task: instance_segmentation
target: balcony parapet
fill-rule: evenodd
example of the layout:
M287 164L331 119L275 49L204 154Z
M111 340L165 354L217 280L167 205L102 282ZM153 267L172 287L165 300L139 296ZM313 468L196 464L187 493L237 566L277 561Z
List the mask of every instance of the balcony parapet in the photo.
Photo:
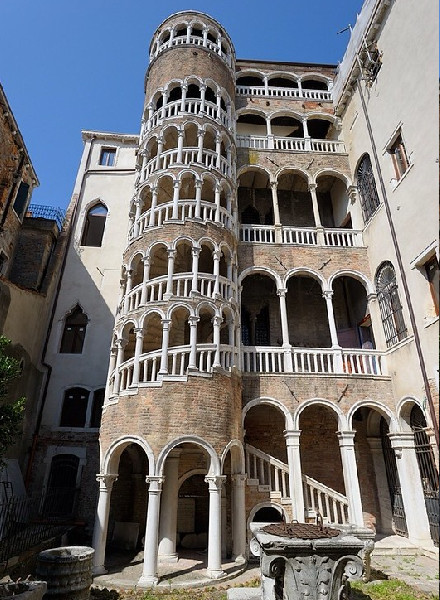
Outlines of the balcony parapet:
M205 39L196 35L185 36L179 36L171 38L157 48L154 52L150 54L150 61L154 60L159 55L169 48L177 46L194 46L203 47L215 53L225 62L227 66L231 68L232 63L232 59L231 55L224 52L219 44L208 39Z
M250 86L236 85L236 92L237 96L277 97L286 98L311 100L322 101L332 101L332 92L324 90L312 90L296 88L292 88L272 86Z
M228 160L224 157L217 154L214 150L204 149L201 153L197 147L193 148L184 148L180 157L178 149L173 149L162 152L160 156L152 158L141 171L138 185L141 185L154 172L168 169L172 167L197 166L210 170L216 169L220 172L222 176L232 178L232 168Z
M376 350L372 350L337 348L326 349L296 348L287 348L264 346L244 346L241 352L241 369L243 373L260 373L275 374L280 373L337 375L364 376L374 377L387 375L385 357L383 352Z
M198 207L197 201L185 199L178 202L176 216L173 212L173 202L163 203L153 209L150 209L141 214L137 222L132 225L129 232L129 242L146 232L150 227L159 227L165 224L170 220L184 222L187 220L192 220L199 221L204 224L208 222L214 223L229 230L233 230L234 222L231 213L225 208L208 201L202 201Z
M306 245L336 247L363 247L362 231L354 230L342 228L304 228L285 226L278 227L266 225L246 225L240 225L240 241L247 243L281 243L285 245Z
M236 144L238 148L248 148L263 151L268 150L298 152L316 152L330 154L346 154L346 150L344 142L339 140L324 140L308 138L296 138L275 136L271 135L267 136L245 135L236 135Z

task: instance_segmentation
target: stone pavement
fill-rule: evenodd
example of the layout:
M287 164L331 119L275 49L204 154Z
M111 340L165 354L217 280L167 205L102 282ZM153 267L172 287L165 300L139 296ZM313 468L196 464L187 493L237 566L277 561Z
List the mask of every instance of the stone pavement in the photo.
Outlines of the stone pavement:
M226 575L221 580L213 581L206 578L206 552L184 551L176 563L159 564L159 589L209 586L218 588L229 589L228 596L231 600L260 600L259 588L243 588L242 586L258 579L260 573L258 564L252 563L246 568L233 562L222 563ZM372 579L395 578L402 580L417 590L438 595L439 577L438 555L426 556L406 540L396 536L391 537L378 541L372 555ZM134 589L142 573L143 553L132 554L114 553L109 555L107 563L108 573L94 578L94 586L112 589Z

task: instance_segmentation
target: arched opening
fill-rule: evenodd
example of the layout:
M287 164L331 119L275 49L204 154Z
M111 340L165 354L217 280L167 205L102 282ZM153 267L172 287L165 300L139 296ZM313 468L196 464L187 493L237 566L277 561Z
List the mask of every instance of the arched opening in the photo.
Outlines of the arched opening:
M51 463L43 509L43 514L47 517L52 517L68 519L73 517L76 513L78 496L79 492L78 480L80 460L77 455L64 453L53 456Z
M277 295L275 282L269 276L262 274L254 274L246 277L243 281L241 299L241 334L243 346L280 346L282 343L279 300Z
M298 84L296 80L290 77L287 77L279 75L278 76L268 77L268 85L272 87L282 88L287 89L293 89L291 88L298 89Z
M295 275L288 280L286 300L289 334L289 340L292 346L299 348L327 348L332 347L326 303L322 294L322 288L320 282L308 275Z
M333 140L337 139L337 133L332 122L328 120L320 118L312 118L307 120L307 124L309 135L312 139L317 139L321 140L328 139Z
M305 79L301 80L301 85L302 89L307 90L328 90L328 83L324 81L312 78L308 78L310 79Z
M149 279L151 280L160 277L166 276L168 271L168 248L163 244L157 244L151 249L150 256L150 268Z
M87 211L86 217L85 217L83 233L80 245L85 246L100 247L102 244L108 210L103 203L97 203Z
M342 179L330 174L323 174L318 177L317 182L317 193L319 213L322 226L332 228L336 227L352 229L351 217L349 210L349 198L346 184Z
M88 318L79 305L76 305L71 312L66 315L62 337L60 347L60 353L70 353L75 354L82 353L83 347L85 341L86 329L88 322Z
M118 478L113 485L111 496L108 526L107 545L111 551L127 553L127 560L134 553L142 548L142 541L145 531L146 519L148 504L148 487L146 481L149 469L147 456L138 444L130 444L121 453L117 470Z
M279 509L272 506L265 506L257 510L253 518L253 522L261 523L265 523L284 522L284 516Z
M262 77L258 75L238 75L236 82L237 86L256 87L263 87L264 83Z
M291 172L285 172L278 178L277 189L278 202L281 224L285 226L304 227L313 227L316 225L313 211L312 200L307 179L304 175Z
M249 113L243 113L238 116L236 127L237 132L237 136L248 136L252 135L261 136L267 136L267 128L266 119L262 116L257 114Z
M299 138L304 138L304 131L303 124L297 119L287 115L274 117L270 120L271 126L272 134L278 137Z
M367 295L364 285L360 282L352 277L348 276L340 276L335 279L333 285L333 309L336 325L339 345L344 348L357 348L374 349L375 345L371 321L371 317L369 313Z
M274 224L272 194L268 175L262 171L256 170L250 170L240 176L239 180L238 195L238 207L241 224L270 225Z

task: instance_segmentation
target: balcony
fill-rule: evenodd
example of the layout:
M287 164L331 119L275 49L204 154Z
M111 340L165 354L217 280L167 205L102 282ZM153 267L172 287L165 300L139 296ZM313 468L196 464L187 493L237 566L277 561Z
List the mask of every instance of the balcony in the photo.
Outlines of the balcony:
M243 85L236 85L236 94L239 96L250 96L267 97L300 99L320 101L332 101L332 92L327 90L322 90L300 89L297 87L294 88L273 86Z
M340 228L304 228L284 226L280 228L270 225L246 225L240 225L240 241L248 243L267 243L271 244L280 243L286 245L303 245L337 247L363 247L362 231Z
M344 142L337 140L302 138L283 137L270 135L266 136L248 135L237 135L236 142L238 148L246 148L264 151L268 150L298 152L314 152L336 154L346 154L346 150Z
M153 172L167 169L175 166L179 167L191 165L192 166L198 166L210 170L217 169L224 177L232 177L232 171L230 163L225 157L218 154L213 150L204 149L201 153L199 149L195 148L184 148L180 154L178 149L168 150L151 159L143 169L138 184L142 184Z
M377 350L369 350L338 348L313 349L309 348L287 348L263 346L259 347L243 346L241 356L241 368L244 373L262 373L269 374L286 373L322 375L352 375L383 376L387 374L384 353Z

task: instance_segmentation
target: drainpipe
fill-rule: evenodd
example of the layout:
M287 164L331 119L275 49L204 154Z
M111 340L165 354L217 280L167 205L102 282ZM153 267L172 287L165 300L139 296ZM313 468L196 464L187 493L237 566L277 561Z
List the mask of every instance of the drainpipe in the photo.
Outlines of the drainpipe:
M430 388L418 330L416 322L405 271L390 208L385 186L379 161L377 149L369 116L361 84L362 66L358 55L356 53L356 59L360 70L360 74L357 79L357 83L363 111L366 123L379 180L387 218L395 251L408 309L411 323L414 335L414 339L420 367L422 375L426 397L428 401L437 447L439 447L439 430L435 408Z
M67 255L76 222L79 200L90 164L91 152L95 136L92 136L91 142L86 161L84 172L82 176L79 193L73 208L66 242L65 243L65 250L60 270L60 275L58 281L45 340L42 353L42 365L46 370L46 378L41 398L40 406L33 435L31 448L24 481L26 489L28 490L40 429L50 380L53 368L49 363L45 362L49 340L52 329L60 291L67 260Z

